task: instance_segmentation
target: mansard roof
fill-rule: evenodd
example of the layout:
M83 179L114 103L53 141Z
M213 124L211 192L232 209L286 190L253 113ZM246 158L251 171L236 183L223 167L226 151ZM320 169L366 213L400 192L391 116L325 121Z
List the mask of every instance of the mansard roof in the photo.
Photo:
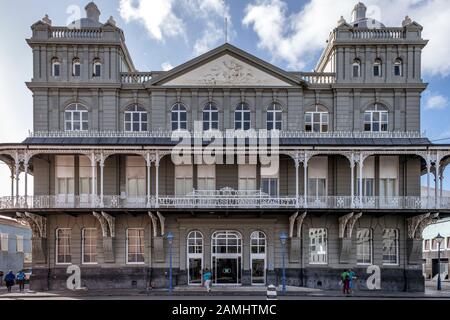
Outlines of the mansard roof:
M153 86L160 85L164 85L175 79L187 74L187 73L197 69L204 65L222 57L228 55L242 63L258 70L269 76L279 80L288 86L296 86L304 84L304 81L297 77L292 73L286 71L240 49L228 43L222 45L171 70L163 73L158 77L153 79L148 83Z

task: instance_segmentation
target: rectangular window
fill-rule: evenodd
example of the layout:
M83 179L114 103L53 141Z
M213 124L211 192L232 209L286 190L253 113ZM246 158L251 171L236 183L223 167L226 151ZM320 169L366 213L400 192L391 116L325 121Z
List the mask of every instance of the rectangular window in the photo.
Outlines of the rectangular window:
M193 166L191 165L181 165L175 167L175 192L176 196L184 196L188 194L193 192Z
M59 77L60 75L60 64L54 64L53 67L53 76L55 77Z
M396 229L383 229L383 264L388 265L398 265L399 261L398 260L399 254L398 250L399 250L398 245L399 241L398 230Z
M329 122L329 117L328 112L306 112L305 115L305 132L315 132L319 133L328 132Z
M56 156L56 188L57 186L56 194L64 196L71 195L73 196L75 192L74 187L75 165L75 160L73 156Z
M262 178L261 181L261 187L262 191L272 197L278 197L278 179L276 178Z
M141 198L146 196L146 171L147 169L144 157L138 156L127 156L126 161L126 166L127 188L127 195L129 199Z
M239 165L238 169L239 183L239 191L255 191L256 189L256 169L257 171L256 165Z
M127 264L145 264L144 254L145 246L144 229L134 229L127 229Z
M388 130L388 112L386 111L366 111L364 115L364 130L368 132L387 132Z
M6 252L10 251L9 250L8 243L8 234L6 234L2 233L1 235L0 233L0 239L1 251Z
M375 65L374 68L374 75L375 77L379 77L381 76L380 67L379 65Z
M20 235L16 235L16 246L17 252L21 252L21 254L24 250L23 245L23 241L24 237Z
M198 176L197 180L198 186L197 184L197 189L203 191L212 191L216 189L216 174L215 165L199 165L197 168L197 176Z
M91 163L89 158L85 156L80 156L79 159L79 194L83 196L84 195L88 195L92 194L92 168Z
M71 229L57 229L56 232L56 264L71 264Z
M97 262L97 229L93 228L87 228L82 230L82 256L83 258L82 263L85 264L96 264Z
M311 264L327 264L327 230L324 228L310 228L309 231L309 237L310 241L309 245L310 249L309 262Z
M372 247L373 249L372 240L372 230L368 228L357 229L357 264L362 265L368 265L372 264Z
M308 167L308 196L313 197L323 197L327 196L327 188L328 166L328 157L315 157L310 160Z
M76 77L80 77L81 75L81 64L76 63L75 65L74 63L73 70L73 76Z

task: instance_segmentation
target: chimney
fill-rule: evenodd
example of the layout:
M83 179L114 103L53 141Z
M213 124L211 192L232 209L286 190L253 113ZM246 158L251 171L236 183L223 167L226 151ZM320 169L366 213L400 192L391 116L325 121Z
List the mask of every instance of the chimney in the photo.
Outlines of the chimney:
M101 13L98 8L96 4L94 2L90 2L85 8L86 12L86 17L90 20L97 22L99 22L99 18Z
M366 14L367 8L363 3L359 2L360 3L356 4L352 12L352 22L353 22L365 19L366 18Z

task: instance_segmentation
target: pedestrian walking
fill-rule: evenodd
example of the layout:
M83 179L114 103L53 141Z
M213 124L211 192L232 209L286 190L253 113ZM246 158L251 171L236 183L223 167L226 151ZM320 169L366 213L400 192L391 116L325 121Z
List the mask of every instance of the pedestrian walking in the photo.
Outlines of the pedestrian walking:
M343 294L349 294L349 284L350 280L349 276L349 272L350 271L346 270L341 274L341 278L343 289Z
M0 288L3 287L3 282L4 272L0 270Z
M349 292L352 293L353 293L353 290L354 280L358 279L356 277L356 276L355 272L351 269L350 268L348 273L349 275Z
M26 276L22 269L17 275L16 279L18 280L16 281L19 286L19 288L20 292L24 291L25 282Z
M203 275L204 285L208 293L211 292L211 284L212 274L207 267Z
M6 275L4 279L7 287L7 291L10 292L12 291L12 288L15 282L15 278L16 278L12 270L10 270L7 275Z

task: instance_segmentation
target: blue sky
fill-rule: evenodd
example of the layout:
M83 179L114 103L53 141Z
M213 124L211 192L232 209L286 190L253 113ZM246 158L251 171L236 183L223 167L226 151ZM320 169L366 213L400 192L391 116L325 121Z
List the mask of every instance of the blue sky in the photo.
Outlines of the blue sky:
M356 0L310 0L306 1L290 0L119 0L99 0L95 2L102 12L101 21L105 21L112 15L125 33L127 44L136 66L140 71L161 70L178 65L224 42L224 18L229 17L229 42L246 51L287 70L312 71L331 29L335 27L341 15L348 20ZM31 35L30 26L47 14L56 26L67 25L79 11L84 17L84 7L88 1L62 0L16 0L2 2L3 14L0 23L0 38L6 45L0 51L0 112L0 142L19 142L24 140L32 126L32 96L24 83L32 78L32 61L31 50L24 41ZM450 0L401 0L394 3L387 0L364 1L368 7L368 14L389 26L400 26L404 17L408 15L424 27L423 36L430 41L423 54L423 79L430 84L422 99L422 129L430 139L450 138L450 58L450 44L448 37L450 26L447 20L450 15ZM0 164L0 181L7 182L9 174L4 164ZM0 195L9 195L9 183L1 183ZM447 169L446 188L450 189L450 173ZM450 139L442 142L450 143Z

